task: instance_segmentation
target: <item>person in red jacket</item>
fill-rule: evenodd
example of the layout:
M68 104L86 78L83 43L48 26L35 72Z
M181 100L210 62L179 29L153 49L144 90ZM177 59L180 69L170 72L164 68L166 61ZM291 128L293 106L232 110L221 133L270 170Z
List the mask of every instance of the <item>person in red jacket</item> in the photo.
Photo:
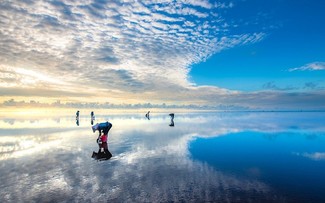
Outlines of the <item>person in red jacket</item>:
M97 124L93 126L92 127L94 133L97 129L99 132L99 137L97 138L97 142L99 146L99 149L97 154L97 158L103 158L110 159L112 156L111 152L108 149L107 141L108 135L109 130L111 129L112 125L110 122L107 122L103 123ZM102 149L104 150L104 154L102 153ZM104 157L101 156L104 155Z

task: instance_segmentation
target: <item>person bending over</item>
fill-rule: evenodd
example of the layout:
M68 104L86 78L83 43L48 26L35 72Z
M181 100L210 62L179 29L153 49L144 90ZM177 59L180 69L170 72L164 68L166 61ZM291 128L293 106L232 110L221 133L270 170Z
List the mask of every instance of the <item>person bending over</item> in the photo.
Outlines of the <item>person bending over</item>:
M107 135L112 126L113 125L109 122L105 122L103 123L98 123L93 126L92 127L93 133L94 131L94 134L97 129L99 133L99 138L102 134L103 133L105 135Z
M104 150L104 152L107 159L109 159L113 156L112 155L108 149L107 141L108 133L112 126L113 125L109 122L104 122L106 123L100 123L93 126L92 127L94 134L97 129L99 131L99 135L97 139L97 143L99 144L99 149L98 154L100 154L102 147Z

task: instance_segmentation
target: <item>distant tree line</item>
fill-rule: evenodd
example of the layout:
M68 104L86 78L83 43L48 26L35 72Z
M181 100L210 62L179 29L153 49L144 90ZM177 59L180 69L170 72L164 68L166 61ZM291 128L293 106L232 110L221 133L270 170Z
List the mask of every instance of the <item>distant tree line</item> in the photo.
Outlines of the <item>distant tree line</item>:
M249 110L249 108L240 106L232 105L227 105L221 104L213 106L211 105L197 105L193 104L185 105L165 104L167 103L155 104L147 103L127 104L123 103L119 104L115 104L107 102L103 103L95 102L66 102L64 103L59 100L51 103L44 103L37 101L33 100L27 101L17 101L13 99L5 101L0 105L2 107L8 107L12 106L19 107L45 107L68 108L80 108L115 109L137 109L148 108L155 109L153 108L161 109L159 108L166 109L186 109L209 110Z

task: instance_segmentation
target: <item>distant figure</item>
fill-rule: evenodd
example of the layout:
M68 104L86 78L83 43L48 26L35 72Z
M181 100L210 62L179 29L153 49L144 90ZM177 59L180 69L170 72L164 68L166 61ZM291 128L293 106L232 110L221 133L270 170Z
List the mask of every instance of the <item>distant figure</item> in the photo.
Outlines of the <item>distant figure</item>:
M94 112L92 110L90 116L91 114L91 124L92 126L95 119Z
M150 111L148 111L145 116L146 116L147 119L150 120Z
M174 127L174 113L172 113L168 115L171 117L171 123L169 125L170 127Z
M110 122L106 122L104 123L97 124L93 126L92 125L92 129L95 134L96 129L97 130L99 131L99 135L97 139L97 142L99 146L99 149L97 155L94 151L93 156L99 156L99 158L102 154L106 159L110 159L112 156L112 155L108 149L107 141L108 135L109 130L111 129L112 125ZM101 154L103 148L104 152L104 155L102 152Z
M79 126L79 109L76 113L76 125Z

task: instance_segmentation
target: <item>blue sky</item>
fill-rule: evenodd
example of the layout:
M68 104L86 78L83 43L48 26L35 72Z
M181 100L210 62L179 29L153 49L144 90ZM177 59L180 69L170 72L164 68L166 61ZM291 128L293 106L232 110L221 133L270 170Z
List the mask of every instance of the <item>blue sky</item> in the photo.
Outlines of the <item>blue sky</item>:
M272 82L283 88L290 87L303 88L306 83L314 83L324 87L325 71L287 71L293 68L300 67L315 62L321 62L325 60L325 42L324 38L325 34L325 16L324 12L325 6L325 2L319 1L282 1L246 1L238 2L237 6L227 13L227 17L238 21L249 22L249 24L238 28L238 33L244 30L251 31L261 31L266 33L265 38L259 42L250 45L242 46L238 46L214 55L206 61L192 66L191 77L198 84L207 84L220 86L226 88L243 90L244 91L259 90L264 89L267 83Z
M0 2L0 101L7 105L11 101L28 101L33 100L50 103L56 101L80 103L91 102L121 104L151 103L155 104L211 106L229 105L233 107L257 109L325 109L325 76L324 15L325 3L318 1L306 1L277 0L271 1L243 0L232 1L186 0L120 0L83 0L75 1L65 0L37 1L23 0L14 2L6 0Z

